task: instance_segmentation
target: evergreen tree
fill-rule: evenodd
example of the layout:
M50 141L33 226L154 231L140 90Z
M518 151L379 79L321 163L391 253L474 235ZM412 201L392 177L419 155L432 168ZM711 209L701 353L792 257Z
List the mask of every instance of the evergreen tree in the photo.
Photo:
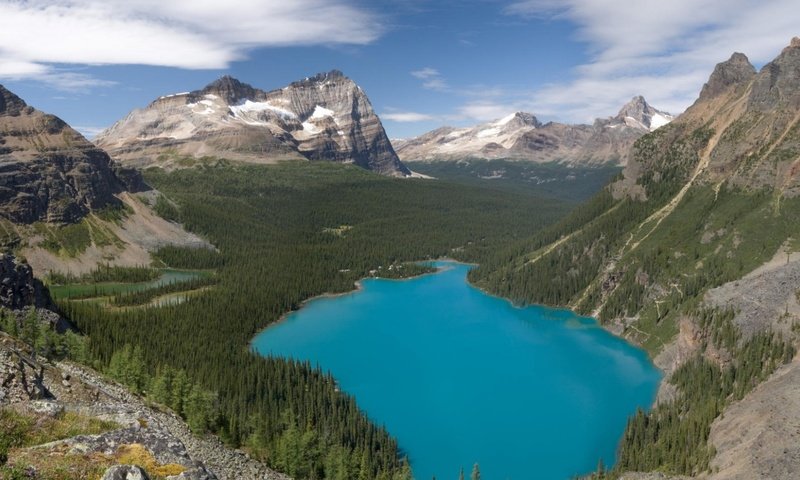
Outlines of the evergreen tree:
M41 333L41 329L38 315L35 308L30 308L23 321L23 325L21 333L21 340L27 344L35 354Z
M480 480L481 476L479 467L478 463L474 463L472 471L471 474L471 480Z

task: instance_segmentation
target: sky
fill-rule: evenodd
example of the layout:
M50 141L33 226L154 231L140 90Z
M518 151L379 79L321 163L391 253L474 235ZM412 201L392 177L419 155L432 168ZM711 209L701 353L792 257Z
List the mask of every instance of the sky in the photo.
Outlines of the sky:
M257 0L0 0L0 83L39 109L59 116L89 137L162 95L199 89L226 73L263 90L277 89L295 80L334 69L341 70L365 90L391 138L411 137L443 125L465 126L496 119L518 110L532 113L542 121L585 122L615 114L632 96L643 95L654 107L677 114L693 103L716 63L726 60L735 51L744 52L758 69L775 57L800 31L800 6L793 0Z

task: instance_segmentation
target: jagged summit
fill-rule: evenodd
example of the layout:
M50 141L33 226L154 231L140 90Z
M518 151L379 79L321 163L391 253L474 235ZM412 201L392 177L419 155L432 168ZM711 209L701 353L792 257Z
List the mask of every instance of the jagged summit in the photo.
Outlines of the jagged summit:
M196 157L210 156L245 162L269 163L285 159L302 159L351 163L384 174L401 176L410 175L410 171L400 162L390 143L381 123L362 89L337 69L292 83L285 87L269 91L258 89L229 76L224 76L203 88L190 93L161 97L145 109L136 110L96 137L97 144L110 151L115 158L141 167L163 161L165 149Z
M517 127L529 127L540 128L542 125L534 115L526 112L519 111L494 122L497 125L502 125L506 128Z
M0 85L0 115L6 115L15 116L20 114L23 109L27 108L27 104L19 97L7 89L2 85Z
M227 103L234 104L245 98L253 98L257 95L258 90L248 84L244 83L229 75L225 75L214 81L209 84L201 90L197 92L192 92L191 96L198 97L203 95L212 94L218 95L224 99Z
M750 107L761 111L768 111L774 109L780 105L789 108L800 108L800 38L795 37L774 60L765 65L755 76L749 101Z
M643 96L639 95L632 98L632 100L625 104L614 119L624 123L628 126L645 130L652 131L668 123L673 120L673 116L669 113L658 110L648 104Z
M756 70L745 54L736 51L727 61L717 64L708 81L703 87L698 100L705 100L713 98L724 92L733 85L744 84L750 81L756 75Z

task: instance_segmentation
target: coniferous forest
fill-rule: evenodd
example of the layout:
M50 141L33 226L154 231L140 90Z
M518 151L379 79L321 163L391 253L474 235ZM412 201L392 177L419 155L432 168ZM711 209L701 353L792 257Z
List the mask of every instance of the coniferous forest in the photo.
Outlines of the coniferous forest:
M353 290L355 281L371 273L381 275L392 265L406 265L400 272L422 272L405 262L446 256L466 261L481 261L491 251L532 235L564 214L568 206L558 201L437 181L388 179L355 168L326 164L283 164L275 166L235 166L224 163L168 173L154 168L145 172L146 179L164 194L156 209L213 242L218 251L167 248L155 256L172 268L215 268L214 282L207 291L179 305L110 310L89 302L61 302L66 314L88 335L87 356L95 365L153 399L177 409L196 430L218 433L230 445L242 446L276 468L297 478L368 479L409 477L408 466L391 435L361 414L354 400L338 390L334 379L310 365L276 358L261 358L249 350L248 343L257 332L315 295ZM140 303L142 299L120 297L119 303Z

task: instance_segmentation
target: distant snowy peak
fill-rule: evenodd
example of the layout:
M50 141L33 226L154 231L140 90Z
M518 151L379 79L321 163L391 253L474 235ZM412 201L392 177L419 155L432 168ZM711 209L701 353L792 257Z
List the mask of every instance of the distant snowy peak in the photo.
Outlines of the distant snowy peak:
M526 112L515 112L492 123L496 126L506 128L520 128L529 127L538 128L542 125L534 115Z
M466 158L509 159L539 162L558 162L578 165L627 164L629 147L641 136L670 122L673 118L670 114L658 110L649 105L642 96L637 96L625 105L616 116L598 119L591 125L572 125L554 122L543 124L531 113L517 112L491 122L464 128L443 127L413 138L394 143L401 160L409 162L420 161L457 160Z
M646 102L643 96L636 96L629 102L625 104L614 119L619 121L630 127L637 128L647 131L652 131L671 122L674 118L671 114L656 109Z

